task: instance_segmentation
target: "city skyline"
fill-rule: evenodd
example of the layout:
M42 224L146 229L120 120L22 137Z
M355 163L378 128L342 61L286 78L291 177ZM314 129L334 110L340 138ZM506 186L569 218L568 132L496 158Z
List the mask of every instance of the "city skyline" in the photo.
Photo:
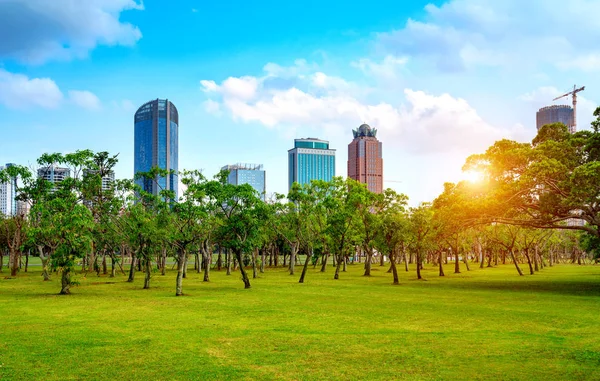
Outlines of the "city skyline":
M179 169L201 169L211 178L226 162L262 162L269 171L268 192L288 192L287 160L281 155L295 137L319 136L337 148L336 174L346 174L348 156L345 148L352 136L348 130L365 122L378 129L378 136L385 144L384 178L403 181L383 184L408 195L412 205L430 200L442 191L444 182L462 179L461 167L468 155L484 151L493 141L504 138L528 142L536 132L535 113L539 108L569 102L551 100L571 89L574 83L587 85L578 102L578 130L587 129L600 94L597 59L600 54L595 42L600 29L591 16L600 6L566 7L555 1L532 1L526 6L515 0L502 2L466 0L397 2L378 0L359 10L335 1L302 4L235 4L231 13L221 4L203 4L186 0L168 5L155 0L111 2L103 0L79 3L56 12L42 2L0 14L38 20L41 28L26 33L19 24L5 33L22 36L17 45L7 40L0 43L0 163L13 162L29 166L44 152L71 152L83 148L120 154L115 177L130 178L134 164L132 116L138 106L150 99L169 97L181 115ZM335 21L324 15L330 10L342 8ZM231 33L231 22L246 33ZM92 21L102 16L104 28ZM576 26L567 22L578 18Z

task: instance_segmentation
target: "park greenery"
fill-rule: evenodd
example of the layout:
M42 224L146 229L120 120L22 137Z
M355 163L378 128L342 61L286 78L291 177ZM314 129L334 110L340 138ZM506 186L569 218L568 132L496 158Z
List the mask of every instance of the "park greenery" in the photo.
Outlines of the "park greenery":
M11 327L0 335L0 379L53 379L53 368L74 379L220 379L233 378L260 379L600 379L598 336L598 266L582 266L600 261L600 107L590 130L570 134L562 123L543 126L530 144L504 140L467 159L463 171L476 173L479 180L445 184L443 192L432 202L411 206L407 197L388 188L381 195L370 192L364 184L344 178L293 185L288 195L275 194L266 201L249 185L228 185L226 170L209 179L197 170L174 172L155 168L132 179L103 182L118 162L118 155L86 150L41 155L35 168L13 165L0 172L0 182L16 181L18 201L30 206L28 213L0 217L0 272L7 272L0 284L0 321ZM70 176L59 182L50 182L33 174L53 166L68 167ZM181 196L161 187L163 178L176 175L183 185ZM106 367L106 356L113 354L124 366ZM38 360L23 370L22 357L40 355ZM139 184L152 184L158 194L147 193Z
M209 283L211 269L225 269L228 275L238 270L245 288L268 267L283 264L291 275L296 275L298 264L302 268L298 283L308 282L307 269L312 266L325 273L328 262L333 264L333 279L340 279L350 264L363 263L364 276L369 276L376 261L382 266L388 264L391 284L399 284L398 266L411 264L420 280L425 263L438 266L440 276L446 276L443 265L452 260L455 273L469 271L472 266L487 267L511 263L519 275L534 274L547 266L566 261L580 264L599 260L600 248L600 111L598 107L591 130L571 134L563 124L544 125L530 144L501 139L484 153L469 156L463 169L480 174L480 180L445 184L443 192L432 202L409 208L407 197L390 189L381 194L372 193L362 184L351 179L335 178L331 181L314 181L305 185L294 184L287 197L277 194L265 203L250 185L228 185L226 170L209 180L199 171L171 172L157 168L136 175L136 179L112 181L107 188L102 182L118 162L117 155L86 150L65 154L44 154L36 161L40 168L67 167L72 175L62 181L53 183L33 175L29 167L11 166L0 172L0 181L17 180L19 200L31 206L29 214L3 217L0 221L0 271L7 253L10 276L16 277L32 255L41 259L43 279L48 281L54 272L61 277L61 294L70 294L74 274L107 273L110 262L110 276L128 269L128 282L134 282L136 272L143 272L145 289L150 288L153 276L166 274L167 262L173 261L177 270L175 284L176 296L184 295L184 282L191 259L195 271L204 273L203 280ZM178 200L173 191L159 188L168 175L177 175L185 187ZM144 191L137 180L159 189L157 195Z

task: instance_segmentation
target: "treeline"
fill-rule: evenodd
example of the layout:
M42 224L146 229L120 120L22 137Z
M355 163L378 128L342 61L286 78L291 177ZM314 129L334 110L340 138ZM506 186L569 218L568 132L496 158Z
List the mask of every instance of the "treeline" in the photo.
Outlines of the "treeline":
M455 274L472 266L489 267L512 262L519 275L535 272L559 262L587 263L599 257L600 249L600 121L592 123L593 130L569 134L564 124L545 125L530 144L504 140L497 142L484 153L469 158L464 169L481 172L482 181L445 184L443 193L431 203L408 208L406 196L388 189L382 194L373 194L364 185L350 179L334 178L331 182L317 181L304 185L295 184L287 196L276 195L265 203L250 185L235 186L227 183L225 171L208 180L200 171L168 172L157 168L137 175L137 179L160 190L166 176L178 176L185 188L177 201L173 192L163 189L157 194L147 193L132 180L118 180L102 185L117 163L117 156L104 152L79 151L69 154L45 154L36 161L40 168L67 167L71 175L58 183L35 177L27 167L13 166L0 172L0 181L17 180L19 200L31 206L29 214L3 217L0 222L0 270L7 252L11 276L15 276L30 253L41 258L43 280L49 280L53 270L61 274L61 294L69 294L76 265L83 272L107 273L110 261L110 277L118 271L129 272L129 281L133 281L137 270L144 273L144 288L149 288L153 274L165 275L168 261L173 261L177 270L175 295L183 295L183 283L190 260L209 282L211 269L239 270L245 289L268 266L278 266L281 260L292 276L299 272L299 283L305 282L310 265L324 271L333 264L333 277L338 280L349 263L361 263L368 277L374 264L388 265L392 283L398 284L398 266L407 272L411 263L419 280L424 264L439 266L439 276L445 276L443 264L453 261ZM593 114L600 118L600 108Z

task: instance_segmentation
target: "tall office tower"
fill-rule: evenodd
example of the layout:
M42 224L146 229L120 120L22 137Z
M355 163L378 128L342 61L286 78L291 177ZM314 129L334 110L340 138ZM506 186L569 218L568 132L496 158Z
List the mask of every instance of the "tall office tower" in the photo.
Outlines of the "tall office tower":
M250 164L236 163L238 164L224 166L221 170L228 170L229 174L227 180L229 184L237 185L248 184L252 186L259 194L262 200L265 201L266 179L266 174L262 164Z
M571 133L575 133L574 120L574 116L573 107L566 105L553 105L539 109L536 114L536 126L538 131L543 125L555 123L559 122L565 124L568 128Z
M58 183L71 176L70 169L66 168L59 167L52 165L44 167L39 168L37 172L38 178L41 178L54 184ZM57 187L53 187L53 191L54 189Z
M153 167L178 171L178 112L174 104L167 100L157 99L146 103L139 108L135 114L134 123L134 175L140 172L147 172ZM157 182L149 180L137 179L136 183L145 191L156 195L162 190L173 190L177 199L178 193L178 177L175 173L164 177L160 177Z
M335 149L330 149L328 141L312 138L307 138L303 139L294 139L294 149L288 150L289 187L290 191L293 183L296 182L302 184L310 183L311 180L320 180L331 181L335 174Z
M0 215L11 216L15 214L14 210L16 207L16 203L14 195L14 183L11 178L8 182L0 182ZM7 168L0 165L0 170Z
M383 172L382 143L376 139L377 130L372 128L366 124L362 124L357 130L353 130L354 139L348 146L348 177L363 183L367 184L368 189L373 193L383 193Z
M12 215L16 215L17 211L16 192L17 188L17 179L18 178L14 177L11 180L11 192L10 196L12 201L12 208L11 213ZM5 168L11 167L16 165L17 164L11 163L7 163Z

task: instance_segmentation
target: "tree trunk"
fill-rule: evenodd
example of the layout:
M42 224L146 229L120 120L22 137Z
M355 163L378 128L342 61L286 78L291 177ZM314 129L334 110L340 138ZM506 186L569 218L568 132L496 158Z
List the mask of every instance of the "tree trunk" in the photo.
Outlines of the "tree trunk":
M29 262L30 250L28 249L26 253L26 257L25 264L24 272L28 272L28 266Z
M187 252L185 252L183 263L183 278L186 279L187 277L187 273L188 265L187 261L188 259Z
M459 260L459 255L458 250L454 250L454 247L453 250L455 254L455 268L454 273L460 273Z
M514 254L513 249L509 250L510 255L513 262L520 276L523 276L522 270L521 270L515 257Z
M304 283L304 280L306 275L309 262L312 255L310 255L307 253L303 268L300 279L299 278L299 283Z
M204 266L204 274L203 281L205 282L210 282L209 275L211 263L211 253L205 250L203 254Z
M533 268L531 259L529 254L529 250L527 249L525 249L524 252L523 252L527 260L528 265L530 270L530 275L533 275L534 273L534 268Z
M538 272L540 270L538 262L538 250L536 245L535 250L535 251L533 255L534 263L534 268L535 272Z
M339 274L341 266L341 263L343 259L339 258L342 255L340 254L337 258L337 262L336 269L334 277L334 279L339 279Z
M321 272L325 272L328 260L329 254L330 253L326 253L324 256L322 264L320 271Z
M264 248L260 250L261 263L260 266L260 273L264 273L265 263L266 256L265 255L266 249Z
M201 254L200 250L198 250L195 255L195 269L199 274L202 270L203 264L200 263L205 262L205 259L203 253L202 256L202 260L201 258Z
M395 254L392 252L390 252L390 260L393 277L393 285L398 285L399 283L399 279L397 270L395 262Z
M182 286L185 263L185 260L186 254L185 250L181 250L179 254L179 257L177 263L176 289L176 296L181 296L183 295Z
M17 273L19 269L19 261L18 250L16 249L11 248L10 251L10 257L9 261L11 269L11 277L17 276Z
M231 251L230 249L226 249L226 260L227 270L226 275L231 275L231 266L232 264Z
M222 268L222 248L220 245L218 248L217 269L217 271L220 271Z
M416 264L417 276L419 280L422 279L421 272L421 265L420 261L421 255L418 251L416 254Z
M253 275L253 279L256 279L258 276L258 269L257 265L258 249L254 249L252 252L252 263Z
M50 274L48 270L48 264L50 257L50 255L46 255L44 254L42 246L38 246L38 250L40 259L42 263L42 276L44 277L44 281L50 281Z
M439 275L440 277L445 276L444 270L443 267L443 250L440 250L439 253L439 261L438 259L439 265Z
M403 250L403 256L405 267L405 271L408 272L409 272L408 262L407 253L406 255L406 250Z
M242 280L244 283L244 288L247 289L251 288L250 282L247 274L243 264L242 255L241 250L236 250L235 253L237 260L239 264L240 270L242 276Z
M166 267L167 249L165 248L162 249L161 260L161 275L166 275Z
M291 251L289 265L289 271L290 275L294 275L295 271L295 267L296 257L299 247L299 243L294 243L296 244L290 245Z
M380 253L380 266L384 266L385 264L384 256L383 253Z
M373 253L372 248L367 248L365 251L366 255L366 259L364 267L365 269L363 276L371 276L371 268Z
M70 269L66 268L63 268L62 272L61 281L61 289L60 294L62 295L66 295L70 294L70 287L71 283L70 276Z
M152 268L150 256L146 256L144 263L145 272L144 285L143 289L149 289L150 287L150 281Z
M136 267L136 257L131 252L131 261L129 275L127 282L134 282L135 273Z
M468 252L466 252L463 256L463 260L467 269L467 271L470 271L469 260Z

